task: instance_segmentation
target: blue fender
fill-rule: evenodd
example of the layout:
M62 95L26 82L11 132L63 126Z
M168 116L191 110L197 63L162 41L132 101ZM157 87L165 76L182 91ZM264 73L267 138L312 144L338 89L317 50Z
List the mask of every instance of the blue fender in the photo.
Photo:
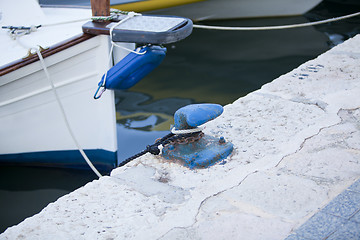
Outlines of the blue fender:
M131 52L108 71L106 75L105 89L111 89L116 90L127 89L133 86L137 83L157 67L163 60L166 54L166 48L164 47L150 45L152 46L148 46L136 49L135 51L139 51L139 53L145 53L143 54L138 54ZM98 85L103 87L105 73Z

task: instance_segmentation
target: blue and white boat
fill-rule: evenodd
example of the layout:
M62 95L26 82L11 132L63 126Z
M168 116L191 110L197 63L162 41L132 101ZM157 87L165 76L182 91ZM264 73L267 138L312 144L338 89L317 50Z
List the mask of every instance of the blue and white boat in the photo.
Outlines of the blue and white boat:
M91 9L73 8L41 8L36 0L0 1L1 18L0 47L1 54L0 64L0 164L18 164L60 167L89 168L83 158L82 149L95 167L101 170L108 170L117 165L116 117L113 91L106 91L99 100L94 100L94 93L102 77L110 67L109 62L116 63L128 55L129 51L122 48L114 48L113 53L109 59L109 53L111 46L109 35L109 22L105 22L103 30L97 33L91 31L99 26L83 28L85 23L94 24L90 21L92 16ZM131 38L117 44L128 49L135 49L135 44ZM117 27L132 35L131 20ZM186 36L191 34L192 24L188 28ZM117 29L113 33L115 38Z

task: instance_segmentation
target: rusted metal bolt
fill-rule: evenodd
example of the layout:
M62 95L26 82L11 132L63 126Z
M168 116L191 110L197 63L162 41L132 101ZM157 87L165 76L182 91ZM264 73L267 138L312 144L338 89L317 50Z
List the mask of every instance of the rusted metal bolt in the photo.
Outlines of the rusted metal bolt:
M226 142L224 137L220 137L219 139L219 143L222 144L224 144Z

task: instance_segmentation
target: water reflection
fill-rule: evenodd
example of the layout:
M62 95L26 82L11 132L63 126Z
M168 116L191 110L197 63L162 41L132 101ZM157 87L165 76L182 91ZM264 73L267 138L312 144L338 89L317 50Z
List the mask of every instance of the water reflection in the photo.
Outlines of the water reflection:
M170 98L154 100L152 96L143 93L127 91L116 91L116 109L118 146L118 161L119 163L129 157L145 149L147 145L154 143L156 139L162 137L168 133L171 125L174 123L173 116L176 110L193 102L194 101L190 99L174 98Z
M155 100L163 100L169 98L191 99L195 102L211 102L225 105L259 88L264 84L289 71L306 61L315 57L328 49L327 43L328 39L326 35L316 30L312 27L306 28L273 31L220 31L197 29L186 39L177 43L167 45L168 53L163 63L144 79L130 90L130 92L141 92L151 96ZM296 23L307 22L305 17L292 17L290 18L276 18L207 22L202 24L232 26L249 26L282 25Z
M324 33L328 38L327 44L328 42L329 47L333 47L356 35L360 32L360 16L351 18L328 24L324 24L315 26L313 27L318 31ZM315 8L308 12L304 16L311 21L316 21L331 17L338 17L358 12L360 12L360 1L356 0L348 0L344 1L334 0L325 0Z
M155 99L152 95L134 91L115 91L115 100L117 116L117 120L119 123L123 119L130 119L130 120L134 117L139 117L142 112L145 116L149 113L153 113L160 117L167 119L172 116L177 109L186 105L190 104L195 101L191 99L170 97L161 99Z
M17 224L24 219L37 213L51 202L55 201L60 197L78 188L95 179L96 175L89 171L82 171L69 169L65 170L63 169L49 168L9 166L0 166L0 234L9 226Z

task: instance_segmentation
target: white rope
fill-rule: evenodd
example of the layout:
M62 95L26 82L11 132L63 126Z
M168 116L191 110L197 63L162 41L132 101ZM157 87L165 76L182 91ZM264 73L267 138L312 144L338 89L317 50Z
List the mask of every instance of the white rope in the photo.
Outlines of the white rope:
M115 10L111 9L111 13L113 13L112 15L108 16L95 16L83 18L76 19L65 21L56 22L52 23L44 24L39 25L39 27L50 27L60 25L68 24L85 21L96 20L101 20L105 21L115 19L113 18L121 14L126 14L128 15L133 13L136 15L140 15L142 14L131 12L130 12ZM120 22L126 19L125 21L130 18L125 17L124 19L120 21ZM4 27L6 26L1 26Z
M100 20L104 21L111 20L115 17L112 15L108 16L95 16L84 18L77 19L65 21L58 22L46 24L42 24L41 27L48 27L60 25L73 23L85 21L96 20Z
M174 126L171 130L171 133L176 134L174 135L185 134L194 133L202 131L205 127L198 127L190 129L176 130Z
M35 50L38 56L43 69L48 80L50 84L61 112L63 118L69 132L76 146L83 157L89 166L93 171L99 178L103 176L99 173L99 172L94 166L89 159L81 146L77 140L77 139L71 127L66 114L63 106L59 97L56 89L48 71L45 62L39 49L40 48L30 47L21 42L19 38L16 38L18 44L23 47L30 50Z
M31 25L30 27L26 27L20 26L22 27L7 26L3 26L0 28L4 29L8 29L8 33L10 37L14 40L17 38L27 34L31 34L29 33L34 32L42 25L34 26L36 25Z
M109 33L110 31L110 38L112 35L112 33L114 29L115 28L126 21L135 16L141 15L141 14L133 12L129 12L127 16L123 19L118 22L111 27Z
M113 50L114 46L117 47L121 48L130 52L140 55L142 55L146 53L146 51L142 52L142 53L132 50L120 45L116 44L112 39L112 33L115 28L126 21L135 16L137 16L141 15L141 14L133 12L129 12L127 16L123 19L112 26L109 31L110 35L111 44L108 61L108 64L111 65L111 61L113 53ZM102 86L105 86L106 82L107 76L108 71L106 71L104 76L104 80Z
M36 52L39 58L43 69L48 80L50 84L61 112L63 118L69 132L76 146L83 157L89 166L93 171L99 178L102 177L102 176L92 163L77 140L77 139L71 127L66 114L63 106L59 97L56 89L47 69L46 65L41 53L37 47Z
M101 20L105 21L107 20L111 20L116 16L120 14L127 14L127 12L123 11L115 11L111 9L112 13L114 13L113 15L107 16L95 16L84 18L77 19L65 21L57 22L56 23L42 24L41 27L49 27L59 25L68 24L78 22L93 20Z
M349 18L353 17L358 16L360 15L360 11L356 13L338 17L324 20L306 23L295 24L287 25L274 26L254 27L233 27L213 26L200 25L194 24L193 27L196 28L214 30L218 30L239 31L253 31L270 30L274 30L287 29L312 26L338 21Z
M138 51L140 50L134 51L136 50L132 50L123 46L119 45L116 43L112 41L111 40L112 45L123 49L129 52L135 53L135 54L139 55L143 55L148 51L140 52Z
M118 27L118 26L131 18L135 17L136 16L141 16L141 14L139 13L132 12L128 12L127 16L123 19L118 22L111 27L109 31L111 42L112 45L123 49L136 54L141 55L145 54L146 52L146 51L141 53L127 48L123 46L116 44L112 39L112 34L115 28Z
M92 20L92 18L81 18L83 19L78 19L66 21L59 22L46 24L42 24L41 27L50 27L60 25L74 23L79 22Z

